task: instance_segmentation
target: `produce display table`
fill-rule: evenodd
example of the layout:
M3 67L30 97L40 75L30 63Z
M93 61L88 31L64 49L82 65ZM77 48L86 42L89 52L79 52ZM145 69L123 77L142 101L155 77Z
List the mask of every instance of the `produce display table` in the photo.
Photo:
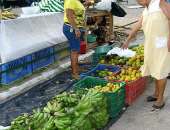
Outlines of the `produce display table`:
M0 26L0 48L4 48L0 50L1 62L5 63L32 53L42 49L45 48L56 45L56 44L61 43L67 41L67 40L62 32L63 18L63 13L43 13L39 14L31 15L27 16L23 16L17 19L1 21Z

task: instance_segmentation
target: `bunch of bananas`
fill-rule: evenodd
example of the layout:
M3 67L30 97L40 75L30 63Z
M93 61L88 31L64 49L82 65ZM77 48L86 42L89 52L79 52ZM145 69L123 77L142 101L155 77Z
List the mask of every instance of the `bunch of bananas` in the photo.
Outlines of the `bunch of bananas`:
M29 114L24 114L18 117L13 121L11 123L11 128L8 130L19 130L20 128L24 128L29 130L30 114L29 116Z
M95 130L99 128L101 128L107 123L108 119L107 107L106 100L103 95L103 94L96 92L98 91L90 90L86 91L81 91L80 93L74 92L65 92L61 94L56 96L51 100L49 101L45 107L41 109L33 110L33 114L25 114L18 117L11 123L11 128L8 130ZM83 95L82 92L86 92Z
M4 9L4 11L3 9L1 13L0 11L0 20L5 20L14 19L18 17L18 15L17 15L10 10L12 9Z

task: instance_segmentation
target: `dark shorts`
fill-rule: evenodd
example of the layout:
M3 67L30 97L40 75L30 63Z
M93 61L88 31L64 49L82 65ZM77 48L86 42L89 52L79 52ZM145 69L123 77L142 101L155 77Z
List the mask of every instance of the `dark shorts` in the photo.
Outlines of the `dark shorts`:
M63 27L63 32L66 37L68 40L70 46L70 50L73 51L78 51L79 53L80 49L80 44L81 38L77 38L73 29L70 25L64 24Z

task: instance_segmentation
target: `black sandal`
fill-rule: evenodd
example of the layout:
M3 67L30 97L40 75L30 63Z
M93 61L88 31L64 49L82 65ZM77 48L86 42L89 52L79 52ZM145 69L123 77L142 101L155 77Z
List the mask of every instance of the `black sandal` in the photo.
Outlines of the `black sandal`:
M157 100L157 98L152 96L148 96L147 98L147 102L153 102Z
M155 109L162 109L165 105L165 103L161 104L163 105L158 106L154 104L152 107Z

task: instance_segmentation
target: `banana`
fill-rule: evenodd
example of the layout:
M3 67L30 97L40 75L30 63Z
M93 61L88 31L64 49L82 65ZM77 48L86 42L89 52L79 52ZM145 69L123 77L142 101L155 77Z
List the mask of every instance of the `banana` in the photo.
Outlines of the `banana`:
M1 13L0 11L1 14L0 19L5 20L14 19L19 15L14 14L16 13L11 12L11 9L3 9Z
M49 109L50 110L54 109L53 108L52 104L49 102L48 101L47 106Z
M44 115L44 113L40 113L37 119L37 121L39 121L43 119Z
M46 113L51 113L50 109L48 108L50 107L44 107L44 110L42 110Z
M45 120L47 120L49 116L49 114L48 113L44 113L43 118Z
M61 122L60 122L56 119L54 121L55 125L58 129L62 129L66 126Z
M62 117L67 115L64 113L59 112L55 112L54 115L58 117Z

